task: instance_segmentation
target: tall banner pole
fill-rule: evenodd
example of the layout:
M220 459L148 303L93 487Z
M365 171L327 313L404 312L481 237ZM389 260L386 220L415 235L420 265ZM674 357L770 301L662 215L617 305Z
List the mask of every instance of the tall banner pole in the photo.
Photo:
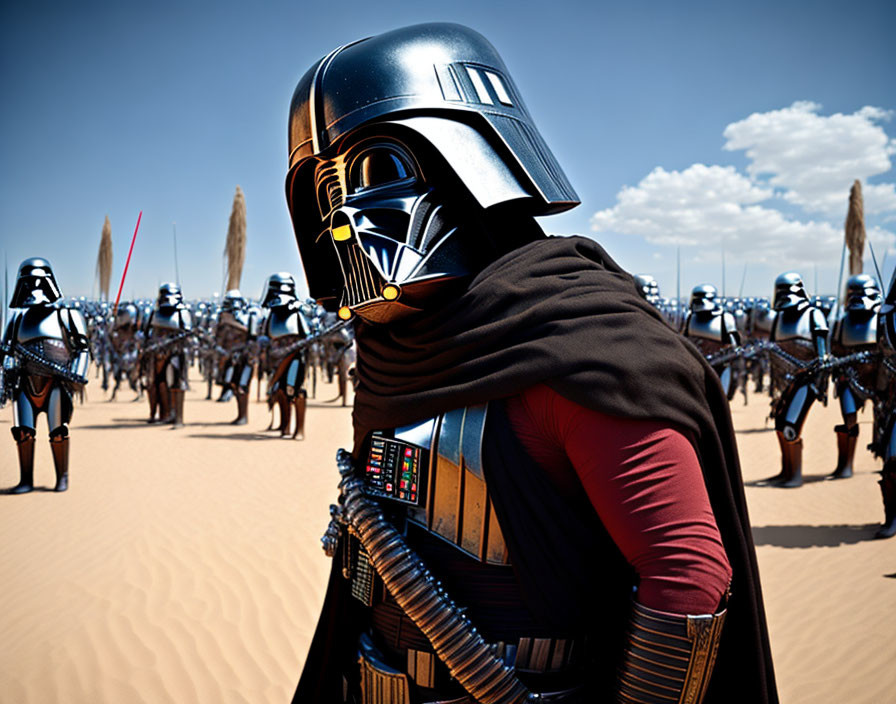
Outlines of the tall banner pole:
M125 279L127 274L130 261L140 223L142 216L142 209L138 215L137 221L127 257L116 299L113 311L113 317L117 315L117 311Z

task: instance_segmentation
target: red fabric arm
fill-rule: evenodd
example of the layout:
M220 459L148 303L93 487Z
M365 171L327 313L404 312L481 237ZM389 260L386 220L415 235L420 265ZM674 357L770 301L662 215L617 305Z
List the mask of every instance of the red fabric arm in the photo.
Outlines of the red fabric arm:
M507 412L515 433L532 458L554 477L562 491L576 491L579 483L614 541L639 575L638 601L649 608L676 614L707 614L715 611L732 575L708 498L701 469L693 447L682 433L660 422L618 418L590 410L560 396L546 385L538 385L507 401Z

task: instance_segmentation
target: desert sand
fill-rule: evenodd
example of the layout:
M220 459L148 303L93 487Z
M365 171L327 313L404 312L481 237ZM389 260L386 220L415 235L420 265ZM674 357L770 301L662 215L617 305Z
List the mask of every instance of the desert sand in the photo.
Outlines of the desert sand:
M198 379L187 397L184 429L146 425L147 404L132 402L129 390L110 403L92 379L86 404L76 406L72 429L70 490L62 495L43 490L22 496L0 496L0 702L7 704L187 703L286 702L290 700L316 622L329 565L319 543L336 490L335 449L350 444L350 410L332 402L336 387L324 384L309 404L305 441L282 440L267 432L267 407L252 401L249 426L231 427L236 405L206 401ZM784 704L883 704L896 702L896 542L871 539L883 513L872 456L860 448L855 477L838 482L816 481L834 467L836 404L814 407L806 424L805 486L794 491L747 486L781 698ZM767 420L767 399L753 395L747 407L739 397L732 407L746 482L777 472L778 448ZM12 487L18 480L15 446L9 434L13 413L8 406L0 412L0 487ZM45 426L40 420L35 477L37 486L52 488L54 477ZM862 449L870 436L870 412L862 416Z

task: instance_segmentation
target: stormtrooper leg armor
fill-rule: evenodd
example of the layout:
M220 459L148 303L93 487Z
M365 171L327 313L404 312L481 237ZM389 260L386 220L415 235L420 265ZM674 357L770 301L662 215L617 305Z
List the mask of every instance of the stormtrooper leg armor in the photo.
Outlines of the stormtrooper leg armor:
M782 454L782 468L780 473L765 481L767 485L785 488L796 488L802 486L802 453L803 443L800 435L808 412L815 399L807 383L788 388L777 405L774 415L777 434Z
M9 490L9 493L16 494L26 493L33 490L34 447L35 443L35 433L33 428L17 426L12 428L12 433L17 446L20 475L20 481L16 486Z
M844 420L843 424L835 426L837 441L838 456L836 468L827 478L832 479L850 478L853 474L853 465L859 432L857 417L857 411L861 406L848 386L844 386L838 389L842 416Z

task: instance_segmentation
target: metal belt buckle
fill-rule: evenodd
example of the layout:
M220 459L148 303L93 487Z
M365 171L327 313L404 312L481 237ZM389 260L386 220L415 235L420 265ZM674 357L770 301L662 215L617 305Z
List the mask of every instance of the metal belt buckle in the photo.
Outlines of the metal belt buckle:
M384 663L381 654L376 648L367 634L362 634L359 643L359 656L362 704L411 704L408 678L404 673Z

